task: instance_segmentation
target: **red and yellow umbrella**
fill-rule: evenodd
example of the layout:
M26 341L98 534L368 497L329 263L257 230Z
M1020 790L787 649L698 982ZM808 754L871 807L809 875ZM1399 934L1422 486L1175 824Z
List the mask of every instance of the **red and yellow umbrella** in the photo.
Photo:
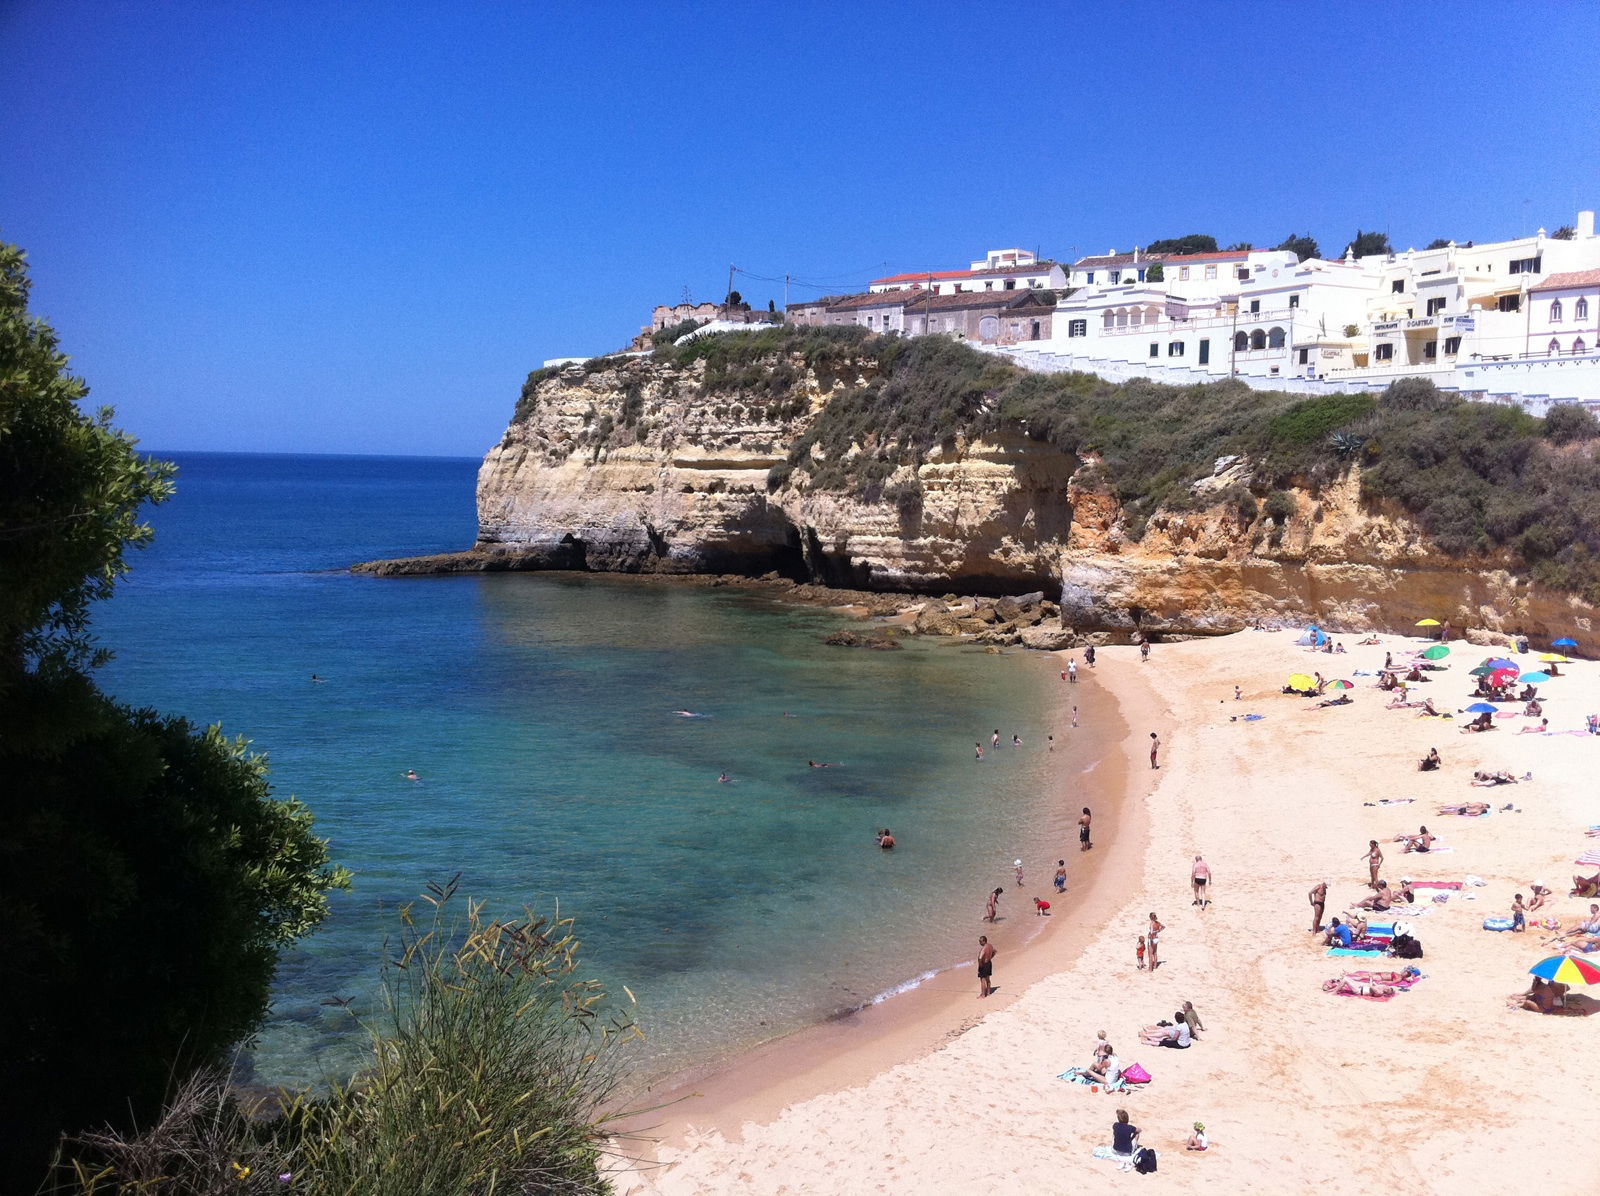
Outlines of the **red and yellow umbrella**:
M1541 961L1529 970L1529 974L1552 982L1570 985L1589 985L1600 984L1600 967L1584 958L1564 955L1551 957Z

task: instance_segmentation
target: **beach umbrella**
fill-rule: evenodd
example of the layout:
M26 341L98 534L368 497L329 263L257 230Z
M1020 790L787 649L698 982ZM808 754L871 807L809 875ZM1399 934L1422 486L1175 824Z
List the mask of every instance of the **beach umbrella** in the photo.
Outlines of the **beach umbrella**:
M1480 677L1488 676L1495 671L1491 666L1484 664L1476 667L1469 671L1469 675Z
M1537 684L1545 682L1551 679L1550 675L1546 673L1537 671L1525 674L1521 676L1521 680L1525 683L1530 684Z
M1497 670L1509 670L1513 672L1520 672L1520 667L1513 661L1504 657L1488 659L1485 663Z
M1570 638L1565 637L1552 641L1552 647L1576 647L1578 643Z
M1466 712L1478 714L1485 713L1497 713L1497 707L1487 703L1479 702L1468 706Z
M1587 959L1560 954L1541 961L1529 970L1529 974L1555 983L1585 985L1600 983L1600 968Z
M1432 627L1441 625L1438 620L1430 618L1426 618L1417 622L1414 626L1423 627Z
M1541 655L1537 658L1542 662L1559 663L1570 663L1569 657L1556 653L1546 653Z
M1502 686L1510 684L1516 681L1519 673L1513 669L1499 668L1489 675L1489 680L1492 686Z
M1450 648L1442 644L1432 646L1421 653L1422 657L1428 660L1433 661L1442 659L1450 654Z
M1355 687L1349 680L1334 680L1327 683L1326 688L1334 690L1349 690Z
M1291 689L1310 689L1315 688L1316 682L1311 676L1301 673L1297 673L1291 675L1288 679L1288 684Z
M1600 865L1600 849L1592 849L1576 859L1574 863L1579 866L1596 865Z

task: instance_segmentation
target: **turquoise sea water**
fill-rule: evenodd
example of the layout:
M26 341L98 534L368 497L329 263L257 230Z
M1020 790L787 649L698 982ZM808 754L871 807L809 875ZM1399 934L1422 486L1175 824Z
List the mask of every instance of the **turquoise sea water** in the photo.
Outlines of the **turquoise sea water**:
M358 1064L361 1041L330 996L369 1003L394 911L430 882L463 872L461 889L508 913L526 904L576 915L591 966L608 982L632 988L649 1039L639 1065L650 1073L709 1058L849 1008L973 954L984 892L1011 879L1011 859L1022 853L1036 893L1072 840L1071 814L1046 798L1050 773L1092 770L1091 734L1055 723L1052 659L1034 654L989 655L942 640L888 653L825 647L819 640L846 619L733 591L629 579L516 575L380 580L343 571L351 561L455 549L472 541L475 460L171 454L181 468L176 499L153 512L157 540L96 619L102 640L118 654L102 681L116 695L246 735L270 757L276 791L306 799L356 883L318 932L280 966L272 1019L247 1065L264 1083L313 1083ZM901 847L882 854L870 836L882 824L894 828ZM1012 919L1032 913L1019 893L1010 895ZM1093 726L1093 690L1082 686L1086 726Z

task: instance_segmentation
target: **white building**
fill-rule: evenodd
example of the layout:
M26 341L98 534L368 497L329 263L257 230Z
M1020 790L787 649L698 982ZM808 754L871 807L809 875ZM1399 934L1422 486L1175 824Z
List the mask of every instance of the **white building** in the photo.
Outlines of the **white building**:
M936 294L1027 289L1064 289L1067 284L1067 273L1057 262L1036 260L1034 253L1019 249L989 250L984 260L972 262L967 270L933 271L906 273L873 280L869 284L869 292L883 292L901 290L930 290Z
M1570 240L1544 234L1495 243L1414 250L1340 261L1298 260L1292 252L1276 250L1161 256L1159 273L1152 255L1114 254L1074 262L1072 278L1083 287L1058 300L1051 340L1038 346L1062 366L1125 376L1136 366L1171 381L1193 381L1235 376L1265 380L1294 379L1330 390L1380 388L1399 377L1421 375L1463 392L1502 396L1535 409L1562 398L1600 402L1600 247L1592 212L1582 212Z

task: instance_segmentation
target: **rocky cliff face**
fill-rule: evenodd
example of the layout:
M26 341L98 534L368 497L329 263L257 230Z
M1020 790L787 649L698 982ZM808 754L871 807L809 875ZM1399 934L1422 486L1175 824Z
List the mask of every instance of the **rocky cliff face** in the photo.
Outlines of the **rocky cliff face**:
M778 391L702 392L703 362L686 369L638 358L594 374L575 367L540 387L536 402L486 457L479 476L479 551L513 557L519 566L637 572L768 572L860 588L998 593L1050 588L1072 524L1067 485L1076 461L1020 436L950 446L892 478L888 491L917 497L892 501L808 488L803 470L775 489L767 480L835 391L865 382L874 371L867 361L825 379L796 361L797 380Z
M1080 460L1018 434L947 444L863 494L814 486L804 464L788 477L784 463L832 396L871 378L875 366L863 359L822 377L798 359L770 362L782 384L704 389L704 362L684 367L644 358L568 369L540 384L479 471L479 544L452 567L583 569L620 572L781 574L787 577L870 590L1061 595L1060 626L1081 633L1205 634L1238 629L1255 621L1318 621L1339 628L1408 627L1421 617L1449 618L1457 627L1540 633L1591 629L1593 607L1526 582L1505 561L1446 558L1402 513L1363 507L1355 474L1314 496L1296 491L1296 511L1280 523L1260 514L1248 519L1235 502L1205 507L1205 494L1245 478L1243 462L1198 485L1191 510L1160 512L1135 542L1115 498L1087 482Z

